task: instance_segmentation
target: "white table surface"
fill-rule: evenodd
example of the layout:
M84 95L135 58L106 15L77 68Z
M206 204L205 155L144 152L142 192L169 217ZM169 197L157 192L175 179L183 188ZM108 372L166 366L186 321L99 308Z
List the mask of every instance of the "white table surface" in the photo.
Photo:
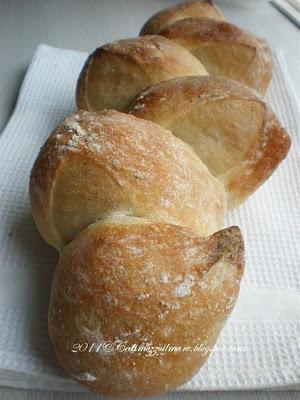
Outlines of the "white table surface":
M124 37L136 36L141 26L149 16L160 9L177 2L170 0L14 0L0 0L0 130L4 127L13 109L21 82L35 50L39 43L45 43L53 46L87 51L91 51L100 44ZM289 71L297 93L300 93L300 30L265 0L215 0L228 20L242 27L249 29L259 36L266 38L273 48L280 47L284 49ZM159 398L163 400L192 400L200 398L204 400L246 400L250 399L270 400L295 400L300 398L300 392L218 392L216 393L184 393L170 394ZM84 400L94 399L98 396L86 394L60 393L36 391L6 388L0 388L0 400L25 399L33 399Z

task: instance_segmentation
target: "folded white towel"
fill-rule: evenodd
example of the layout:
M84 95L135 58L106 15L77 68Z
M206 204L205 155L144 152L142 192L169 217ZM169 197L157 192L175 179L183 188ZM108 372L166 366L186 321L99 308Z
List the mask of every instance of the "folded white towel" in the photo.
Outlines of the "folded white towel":
M182 388L186 390L221 390L271 388L300 388L300 353L299 348L300 326L300 195L299 112L282 53L278 50L275 55L275 72L268 99L274 110L293 137L293 146L288 158L262 188L257 191L244 205L231 213L227 218L226 225L236 224L242 228L246 244L246 270L238 302L234 311L221 335L215 350L199 374ZM36 52L23 84L15 111L0 138L0 237L1 243L0 268L0 384L8 386L57 390L82 390L78 384L66 376L57 363L47 332L47 311L51 281L57 258L55 250L46 245L39 235L32 219L28 197L28 179L31 167L40 147L56 124L75 108L74 94L77 77L87 55L83 53L41 45Z

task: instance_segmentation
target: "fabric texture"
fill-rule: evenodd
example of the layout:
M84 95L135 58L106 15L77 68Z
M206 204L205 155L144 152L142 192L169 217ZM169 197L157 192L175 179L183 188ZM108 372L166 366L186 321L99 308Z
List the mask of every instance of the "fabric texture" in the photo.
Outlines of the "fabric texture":
M228 215L225 226L238 225L244 234L246 250L246 267L238 302L208 361L198 374L179 390L228 390L300 388L300 349L299 345L300 329L300 202L299 107L287 70L282 51L276 51L274 55L274 75L267 100L291 135L293 143L289 156L267 182L243 205ZM36 228L31 214L28 192L28 183L30 170L40 148L53 128L69 113L76 109L74 96L76 81L87 54L69 50L57 49L41 44L35 54L22 86L14 113L0 137L0 238L1 242L0 273L0 385L28 388L74 391L86 391L64 373L59 366L49 339L47 327L47 312L52 276L57 260L57 253L42 240Z

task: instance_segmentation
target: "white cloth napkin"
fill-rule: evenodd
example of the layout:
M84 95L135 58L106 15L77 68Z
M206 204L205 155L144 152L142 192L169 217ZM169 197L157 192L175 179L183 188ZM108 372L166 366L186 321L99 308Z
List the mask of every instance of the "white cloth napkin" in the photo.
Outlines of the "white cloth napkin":
M226 225L239 224L244 234L246 246L246 270L237 305L219 339L215 350L199 374L184 386L182 390L222 390L272 388L300 388L300 351L299 347L300 327L300 200L299 111L282 53L278 50L275 55L274 77L267 99L293 138L293 146L288 158L262 188L257 191L246 203L227 217ZM21 89L16 108L0 139L0 239L1 243L0 266L0 384L16 387L74 391L84 391L79 385L68 377L59 366L50 343L47 331L47 311L51 281L57 258L55 250L46 245L39 235L32 219L28 196L28 179L31 167L40 147L56 124L75 108L74 94L77 77L87 54L74 51L57 49L41 44L35 54Z

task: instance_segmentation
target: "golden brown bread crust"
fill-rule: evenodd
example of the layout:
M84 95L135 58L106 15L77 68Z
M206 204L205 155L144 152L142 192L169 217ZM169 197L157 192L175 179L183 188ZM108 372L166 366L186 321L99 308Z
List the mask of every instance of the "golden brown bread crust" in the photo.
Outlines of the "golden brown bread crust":
M93 111L97 111L109 108L124 111L130 102L140 91L153 84L179 76L202 75L207 75L207 72L201 63L189 52L178 44L160 36L145 36L137 38L120 40L105 45L97 49L90 55L85 64L78 80L76 97L78 108Z
M84 111L72 114L56 128L42 148L32 170L30 181L30 194L33 214L38 227L45 240L60 250L59 262L53 280L49 313L49 329L52 342L61 365L72 377L91 390L104 395L123 397L149 396L172 390L192 377L204 363L235 303L244 266L244 252L242 236L237 227L228 228L209 235L221 226L226 206L224 186L215 179L190 147L157 124L115 111L107 110L99 113Z
M190 379L203 364L209 354L203 350L214 346L219 333L234 305L239 289L239 284L243 271L243 243L239 228L233 227L223 230L207 238L201 238L188 229L170 224L139 222L129 217L119 218L112 217L101 223L95 223L86 229L61 252L53 281L49 314L49 326L51 338L59 360L64 369L82 384L97 393L117 397L137 397L155 395L172 390ZM181 350L158 351L155 356L144 350L147 344L153 346L175 346ZM132 352L123 350L125 346L135 346ZM80 342L82 351L74 352ZM203 349L196 351L195 346Z
M148 35L159 34L160 31L167 26L172 24L180 20L191 17L206 17L221 20L225 19L219 9L215 6L211 0L198 0L194 1L189 1L179 4L170 7L160 11L151 17L144 25L141 30L140 35Z
M205 67L210 75L218 75L237 80L256 90L260 93L264 94L268 86L272 76L272 53L265 40L261 39L246 31L230 23L203 17L189 18L176 22L160 31L159 34L177 42L195 55Z
M47 242L59 249L72 240L83 229L109 212L115 211L155 221L162 221L190 227L203 236L210 234L221 228L226 207L225 194L222 184L210 174L207 168L184 142L174 137L172 133L149 121L142 120L126 114L108 110L98 113L81 111L68 117L62 124L57 127L42 148L32 170L30 181L30 194L33 214L37 225L42 235Z
M211 77L183 77L170 80L151 87L140 94L130 107L129 113L138 117L156 122L163 127L170 130L178 137L189 144L207 166L212 174L222 181L228 195L228 206L231 208L240 204L268 178L287 154L291 143L289 136L276 117L264 101L248 88L237 82L223 78Z

